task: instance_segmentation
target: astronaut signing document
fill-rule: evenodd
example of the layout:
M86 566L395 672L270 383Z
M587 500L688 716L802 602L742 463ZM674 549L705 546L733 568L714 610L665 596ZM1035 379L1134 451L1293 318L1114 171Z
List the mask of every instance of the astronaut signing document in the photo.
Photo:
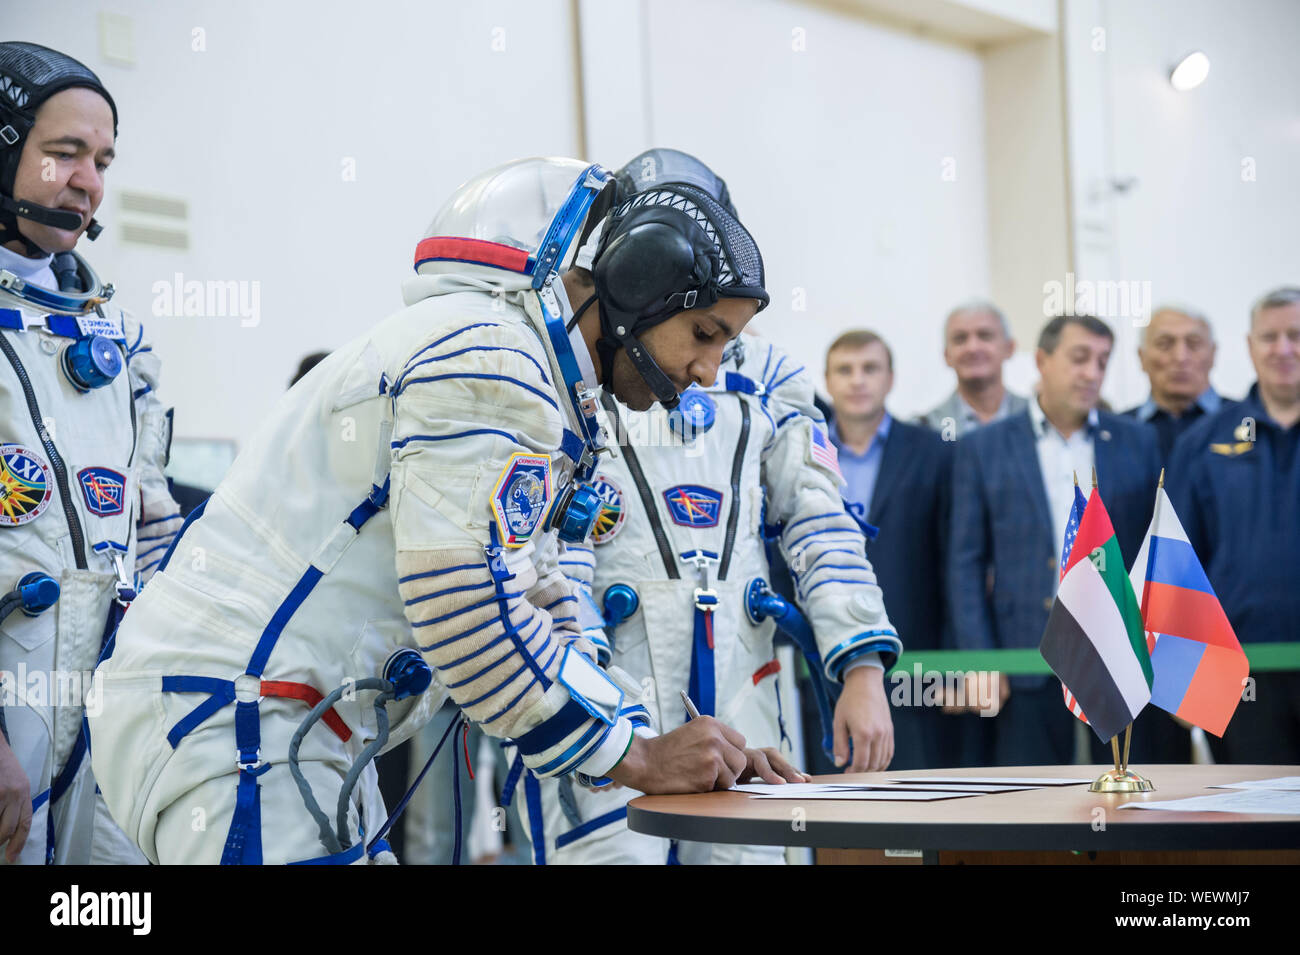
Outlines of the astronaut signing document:
M403 288L406 306L321 362L281 400L212 496L194 513L117 630L100 663L103 704L88 719L94 772L113 816L150 861L228 864L393 861L383 837L392 819L380 797L372 757L417 731L448 696L489 735L511 743L537 779L577 774L589 785L615 784L645 793L708 791L754 777L775 783L805 779L774 750L748 750L741 734L708 715L657 736L642 702L642 685L616 668L601 668L574 582L561 571L566 545L587 541L602 504L592 480L607 441L598 419L601 388L635 411L674 404L690 384L713 384L726 347L767 302L758 246L737 219L710 196L688 185L666 185L655 203L619 201L603 168L572 160L529 158L494 169L459 187L414 250L415 272ZM582 244L595 245L591 270L569 267Z

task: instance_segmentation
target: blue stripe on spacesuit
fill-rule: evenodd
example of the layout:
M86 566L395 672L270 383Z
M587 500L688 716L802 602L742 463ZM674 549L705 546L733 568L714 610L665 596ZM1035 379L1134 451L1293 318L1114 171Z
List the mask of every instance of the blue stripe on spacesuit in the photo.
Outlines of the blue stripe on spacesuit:
M553 625L558 625L569 622L577 622L577 616L566 616L564 617L553 617L552 621Z
M142 388L138 389L133 392L133 400L138 400L152 391L153 389L152 385L147 384Z
M814 568L810 568L802 575L805 579L811 576L814 570L835 569L850 570L866 572L866 567L861 563L856 564L842 565L829 564L819 565Z
M809 521L845 516L842 511L836 511L810 516L794 521L786 526L787 533L794 528Z
M365 849L365 843L362 839L353 846L338 853L326 855L304 860L286 863L293 866L316 865L350 865L359 859ZM387 842L380 843L387 848Z
M174 725L167 735L167 740L174 750L182 739L211 716L236 700L235 682L216 678L194 676L162 677L162 692L200 693L205 692L210 694L208 699L197 705L193 710Z
M491 586L490 582L483 582L478 584L473 584L450 588L440 591L438 591L404 601L404 606L410 606L420 602L454 593L480 589Z
M776 424L776 429L779 429L788 421L799 416L802 413L798 411L792 411L783 416Z
M163 558L160 558L138 568L137 572L141 574L153 568L160 566Z
M481 380L496 380L511 383L541 398L558 411L558 405L552 397L543 391L529 384L511 376L483 373L462 373L442 375L426 376L407 380L402 387L408 387L413 384L434 382L446 380L470 379ZM394 391L395 396L401 391Z
M498 637L482 647L458 659L438 668L440 672L444 672L471 660L492 647L498 645L508 637L503 633ZM477 679L504 661L511 659L510 654L505 654L487 666L468 677L455 683L445 685L447 689L458 688ZM533 632L528 635L524 642L530 642L537 637L544 627L544 618L538 618Z
M497 617L490 617L489 619L473 627L430 645L418 647L423 652L430 652L459 641L466 637L471 635L499 622ZM474 652L475 653L482 652L486 647ZM503 633L498 640L506 638ZM463 659L468 659L475 654L471 655Z
M626 818L627 812L627 807L623 806L602 815L586 821L565 833L560 834L555 841L557 850L597 830Z
M137 554L137 560L147 556L158 551L165 551L170 545L168 542L163 544L158 544L144 551ZM161 556L157 559L161 560Z
M489 322L479 322L467 325L453 331L416 352L408 359L405 368L410 368L410 363L422 354L471 329L485 327L501 327L501 323ZM399 374L399 380L403 376Z
M162 692L210 692L210 696L172 728L167 739L174 749L185 734L232 701L236 704L234 721L238 774L236 801L221 858L221 864L262 864L260 797L259 777L271 768L272 764L261 761L260 702L235 700L234 682L199 676L172 676L162 678ZM304 573L274 613L258 641L245 672L252 677L261 677L283 629L326 572L310 563ZM374 485L367 496L344 521L356 532L386 504L390 481L386 478L382 486ZM187 520L185 527L201 514L202 505ZM170 549L163 562L170 557Z
M853 543L862 540L861 533L855 525L848 527L833 527L814 530L794 540L784 543L787 550L808 539L821 535L831 535L836 534L844 536L848 536L848 540L838 540L834 543ZM854 533L858 534L857 538L852 537Z
M856 585L864 584L875 585L877 582L869 575L867 579L861 580L838 578L833 578L821 581L815 584L802 594L802 600L806 601L812 592L827 583L840 583ZM864 569L863 574L867 573Z
M488 691L476 698L460 704L461 709L466 710L501 692L521 675L527 672L527 666L521 666L505 679ZM537 652L539 656L551 643L549 635ZM536 682L535 677L529 681L529 686ZM501 659L508 659L508 656Z
M260 677L264 671L272 651L283 629L314 587L323 576L323 571L310 564L303 576L294 587L284 601L277 609L260 638L246 672L251 675Z
M773 391L788 381L792 378L805 370L805 366L801 366L794 371L789 373L784 377L767 386L769 392ZM773 376L775 379L775 372Z
M532 687L539 682L538 678L535 674L517 696L513 699L501 710L498 713L484 721L481 725L486 725L495 721L513 708ZM530 656L528 660L535 665Z
M443 360L475 351L508 351L521 355L534 365L545 382L550 386L551 383L541 366L532 355L520 349L504 346L479 345L466 347L455 351L434 356L415 362L408 361L396 385L400 389L403 380L414 368L424 364Z
M471 564L459 565L444 569L421 572L398 578L398 584L420 579L444 575L465 570L477 569L481 569L481 564Z
M509 599L516 599L524 595L522 591L512 593L503 593L495 594L468 606L433 618L412 623L411 627L424 627L447 621L470 612L488 607L502 598Z
M539 775L557 774L568 771L580 764L589 754L601 745L613 727L599 720L592 719L593 724L581 739L552 761L533 771Z
M759 377L763 380L767 380L767 373L770 366L773 350L769 344L763 370Z
M136 341L128 347L128 358L136 352L143 340L143 325L139 325Z
M771 377L769 378L766 371L766 366L762 377L765 388L770 391L772 387L771 382L778 375L788 356L783 355L778 362L776 366L772 371ZM769 361L770 363L770 354Z
M534 863L538 865L545 865L545 835L543 825L540 786L537 779L529 772L524 778L525 792L534 856Z
M494 435L502 437L514 443L519 443L515 435L496 429L485 428L481 429L472 429L441 435L414 435L390 443L390 448L395 451L404 447L409 443L415 441L425 441L432 442L450 440L457 440L462 438L483 435Z
M140 521L138 526L142 527L160 523L180 518L184 516L179 512L165 516L141 522Z
M549 604L544 606L542 609L549 611L560 604L569 601L577 602L577 598L572 595L567 595L556 600Z

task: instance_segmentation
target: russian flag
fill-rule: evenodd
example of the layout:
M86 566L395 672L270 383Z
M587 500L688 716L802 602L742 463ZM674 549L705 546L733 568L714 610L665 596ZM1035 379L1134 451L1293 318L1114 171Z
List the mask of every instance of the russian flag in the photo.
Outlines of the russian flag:
M1153 520L1129 576L1139 600L1154 677L1150 698L1153 704L1221 738L1241 698L1244 682L1249 674L1249 662L1162 486L1158 490Z

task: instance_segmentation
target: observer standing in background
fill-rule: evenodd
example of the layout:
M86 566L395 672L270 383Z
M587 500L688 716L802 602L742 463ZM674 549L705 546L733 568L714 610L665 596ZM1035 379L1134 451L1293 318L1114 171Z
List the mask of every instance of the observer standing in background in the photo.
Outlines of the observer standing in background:
M1297 586L1300 547L1300 287L1286 287L1267 293L1252 307L1247 344L1258 379L1242 402L1230 402L1195 423L1176 443L1166 478L1172 503L1241 644L1300 641L1300 590ZM1223 738L1207 736L1216 761L1235 763L1300 763L1300 674L1293 670L1253 672L1253 694L1247 691Z
M842 333L827 352L825 378L834 409L830 432L847 485L845 499L860 506L868 522L879 529L878 537L866 546L882 592L889 594L890 616L910 653L940 648L946 628L944 573L951 466L951 443L923 427L899 421L886 411L885 400L893 386L892 351L876 333L863 329ZM955 722L936 707L921 707L921 686L911 687L908 667L888 679L895 738L893 770L950 766L959 756L952 741Z
M1157 432L1162 462L1168 460L1176 439L1202 416L1216 412L1223 401L1208 382L1217 348L1210 324L1204 317L1185 308L1166 306L1154 311L1147 326L1142 329L1138 353L1143 370L1150 380L1150 396L1144 403L1126 412L1127 416L1151 425Z
M940 433L947 440L955 440L979 426L1022 413L1027 409L1027 399L1006 390L1002 378L1003 363L1016 351L1005 317L997 307L988 302L974 301L955 307L944 322L944 360L957 374L957 388L949 398L921 418L921 422Z
M1040 335L1035 359L1041 378L1039 393L1026 412L977 430L958 441L953 469L952 526L948 583L957 643L963 649L1036 648L1043 632L1059 579L1060 555L1073 496L1073 474L1087 487L1093 466L1127 566L1135 558L1151 516L1159 469L1158 451L1153 431L1126 418L1099 411L1100 390L1113 344L1113 333L1102 321L1088 316L1063 316L1048 321ZM1060 682L1047 675L1025 675L999 680L1004 702L994 725L995 760L999 765L1062 764L1074 761L1074 718L1064 706ZM1145 735L1135 726L1132 761L1144 761Z

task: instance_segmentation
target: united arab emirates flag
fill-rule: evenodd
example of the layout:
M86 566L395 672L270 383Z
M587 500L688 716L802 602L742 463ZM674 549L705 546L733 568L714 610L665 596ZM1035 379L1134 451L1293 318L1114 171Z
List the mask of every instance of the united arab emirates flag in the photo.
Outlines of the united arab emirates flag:
M1125 728L1150 700L1153 677L1140 610L1108 515L1096 489L1092 490L1040 646L1041 655L1064 684L1069 687L1101 741L1108 741Z

